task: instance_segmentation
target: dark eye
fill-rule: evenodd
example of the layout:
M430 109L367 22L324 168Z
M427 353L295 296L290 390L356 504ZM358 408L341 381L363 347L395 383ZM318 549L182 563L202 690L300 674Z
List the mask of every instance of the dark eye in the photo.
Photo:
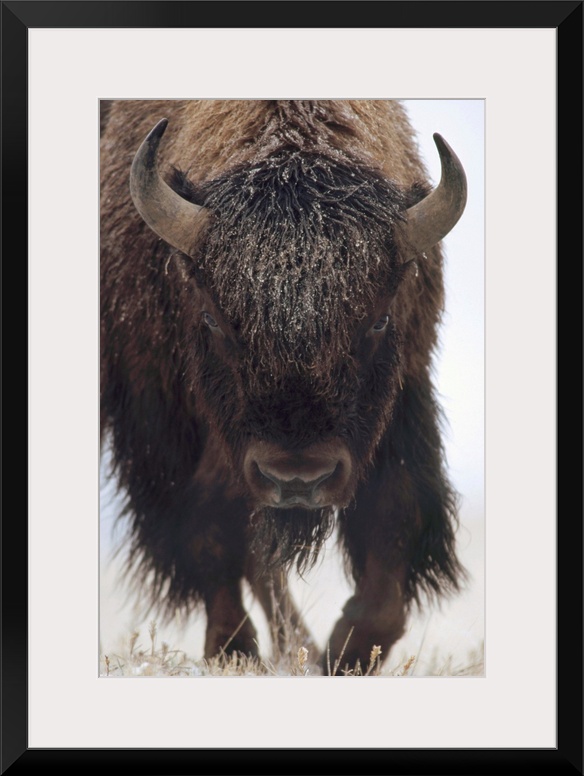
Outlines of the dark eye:
M388 323L389 319L389 315L384 315L373 325L372 330L377 332L382 331L385 329Z
M207 312L203 312L203 319L206 325L210 327L211 328L219 328L217 321L208 313Z

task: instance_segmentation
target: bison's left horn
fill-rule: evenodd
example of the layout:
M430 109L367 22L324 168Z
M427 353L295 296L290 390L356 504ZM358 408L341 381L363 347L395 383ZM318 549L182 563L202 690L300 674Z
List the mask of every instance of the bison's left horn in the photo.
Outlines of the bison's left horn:
M460 218L465 208L467 196L467 185L465 172L460 161L447 142L436 132L433 137L441 159L441 179L438 187L421 201L407 210L407 221L404 228L407 242L407 251L410 258L420 254L432 247L448 234Z
M168 119L161 119L150 132L141 145L133 160L130 176L130 189L132 198L139 213L151 229L172 246L188 254L193 246L195 220L205 208L189 202L177 194L161 177L158 171L157 156L159 144L168 124Z

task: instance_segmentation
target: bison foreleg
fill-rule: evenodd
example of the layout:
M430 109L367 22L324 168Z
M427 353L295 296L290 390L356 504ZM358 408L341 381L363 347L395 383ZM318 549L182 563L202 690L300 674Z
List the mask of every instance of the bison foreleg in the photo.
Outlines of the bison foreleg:
M239 581L219 586L205 595L205 603L207 615L207 627L204 654L208 658L224 653L229 655L235 652L258 657L257 634L243 606Z
M343 671L356 670L358 660L362 672L366 673L378 654L384 659L392 646L403 634L406 615L404 596L405 571L403 567L388 571L371 552L366 559L365 570L357 585L355 595L350 598L344 607L342 616L335 625L326 649L320 660L323 673L327 675L342 675Z

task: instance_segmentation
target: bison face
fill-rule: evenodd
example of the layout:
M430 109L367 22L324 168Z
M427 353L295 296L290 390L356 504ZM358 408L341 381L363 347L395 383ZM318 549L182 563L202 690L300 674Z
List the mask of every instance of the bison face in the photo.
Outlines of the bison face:
M349 504L380 439L389 422L401 379L402 350L401 321L395 309L397 289L403 287L410 265L396 269L392 292L388 293L386 278L367 315L355 315L354 304L347 302L340 316L327 317L327 329L313 335L307 343L313 321L307 320L298 337L283 335L295 320L285 315L278 324L268 315L260 327L250 300L247 320L227 314L219 300L220 290L204 279L201 269L184 257L178 258L184 274L191 272L183 306L190 310L192 339L189 348L188 384L208 427L224 441L221 447L229 456L229 468L252 509L297 510L320 510ZM279 312L290 307L290 300L281 294ZM314 306L314 283L310 298L295 302ZM229 259L229 252L224 250L223 259Z
M349 425L345 417L347 409L355 405L355 390L346 390L351 386L346 374L330 392L330 381L323 381L313 374L300 374L295 367L284 370L281 363L273 365L273 371L258 368L266 355L255 341L246 338L244 327L226 317L210 291L192 278L189 303L193 311L191 357L187 369L188 384L197 401L199 411L209 428L224 441L222 448L229 454L231 471L235 473L242 491L254 509L265 507L314 509L348 503L353 491L356 472L350 441ZM347 363L339 371L350 371ZM339 396L342 383L346 395Z

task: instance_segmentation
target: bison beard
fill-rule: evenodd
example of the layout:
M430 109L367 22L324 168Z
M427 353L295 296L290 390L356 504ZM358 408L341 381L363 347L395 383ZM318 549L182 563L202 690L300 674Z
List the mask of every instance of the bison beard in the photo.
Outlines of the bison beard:
M323 509L309 510L298 508L283 509L265 508L253 514L250 520L250 550L254 558L255 566L270 571L282 567L286 568L295 563L299 574L309 569L313 566L324 543L330 536L334 528L334 508L328 507Z
M279 568L309 570L333 527L338 507L339 534L356 587L320 656L323 670L343 652L346 663L366 663L373 645L381 646L384 658L402 632L408 608L424 592L442 594L457 588L463 573L454 551L455 497L445 474L439 416L430 376L443 300L441 241L461 215L466 195L463 170L452 151L438 138L444 181L432 193L405 112L395 101L128 101L112 101L102 142L101 372L102 434L110 433L115 475L127 495L131 567L168 615L203 604L208 615L205 655L210 658L224 647L256 654L255 632L243 607L240 584L246 576L269 619L275 619L270 593ZM332 476L313 489L315 509L270 507L270 483L317 482L331 461ZM280 469L252 468L270 481L247 482L241 466L252 449L269 449ZM157 149L167 125L163 159L158 173ZM155 123L154 109L167 117L142 142Z

